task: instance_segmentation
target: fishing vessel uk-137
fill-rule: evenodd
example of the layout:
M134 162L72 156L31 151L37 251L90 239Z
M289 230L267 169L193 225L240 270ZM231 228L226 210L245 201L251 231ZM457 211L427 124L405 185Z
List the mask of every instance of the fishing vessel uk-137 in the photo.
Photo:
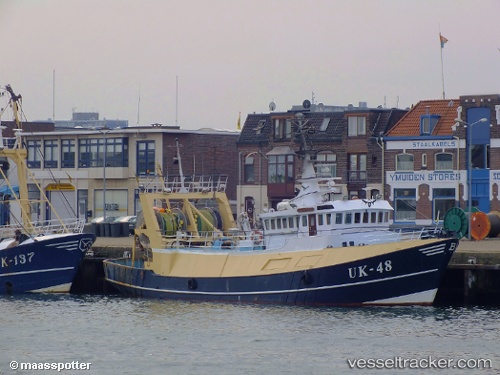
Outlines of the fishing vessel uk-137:
M5 126L0 126L0 158L4 166L0 171L0 184L3 195L0 204L3 224L0 228L0 294L13 294L29 292L69 292L78 267L84 256L95 240L95 234L82 233L85 221L80 219L47 221L39 222L31 220L31 205L42 202L52 208L43 191L36 181L29 180L27 176L33 176L28 171L26 162L27 152L21 137L22 125L19 119L19 108L22 96L15 94L10 86L6 86L1 92L10 95L9 104L0 114L9 108L13 111L15 125L13 138L2 137ZM46 198L38 200L28 196L28 181L40 189L40 196ZM10 177L17 167L17 186L12 183ZM16 167L5 168L7 159L11 160Z
M136 244L131 259L104 260L105 278L127 296L170 299L310 305L355 305L432 304L444 271L458 243L458 238L445 238L440 231L422 229L414 231L390 230L392 208L387 201L379 199L331 200L335 186L333 179L326 180L316 176L311 156L315 151L302 148L298 155L303 161L302 176L297 182L299 193L292 199L279 203L276 209L260 215L261 228L251 229L248 218L244 214L234 220L224 189L227 179L221 178L216 181L191 178L189 182L182 175L176 183L164 178L141 185L140 199L143 210L138 219L135 231ZM299 120L298 129L305 145L305 129ZM177 147L177 158L180 163L181 156Z

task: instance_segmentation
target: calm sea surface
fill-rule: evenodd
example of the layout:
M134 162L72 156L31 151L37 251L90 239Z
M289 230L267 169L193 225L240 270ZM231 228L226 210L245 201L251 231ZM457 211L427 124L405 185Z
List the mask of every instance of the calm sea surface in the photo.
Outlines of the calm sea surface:
M26 362L37 365L78 362L91 363L89 370L66 370L59 373L84 374L281 374L425 373L489 374L500 373L500 309L472 308L393 307L389 308L316 308L200 303L131 299L114 296L41 295L31 296L0 297L0 374L56 374L56 370L11 370L11 361ZM437 369L412 371L400 369L351 369L347 360L364 359L396 360L399 358L413 361L425 359L467 360L488 359L492 361L493 369Z

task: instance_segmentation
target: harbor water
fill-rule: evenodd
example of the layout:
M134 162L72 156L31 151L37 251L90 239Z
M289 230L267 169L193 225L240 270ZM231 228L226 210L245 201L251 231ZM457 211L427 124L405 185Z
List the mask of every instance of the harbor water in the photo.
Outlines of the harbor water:
M112 374L312 374L393 373L489 374L500 373L500 309L473 307L386 307L348 308L320 308L239 304L200 303L123 298L119 296L61 295L0 296L0 374ZM447 361L447 365L438 369L438 360Z

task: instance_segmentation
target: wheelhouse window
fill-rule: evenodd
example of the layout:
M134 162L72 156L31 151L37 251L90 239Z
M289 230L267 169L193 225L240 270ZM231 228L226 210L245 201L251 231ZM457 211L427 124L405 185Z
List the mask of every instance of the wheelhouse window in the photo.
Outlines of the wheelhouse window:
M436 158L435 166L435 170L444 171L449 171L453 170L453 158L452 154L444 153L438 153L440 154L436 154L435 158Z
M41 154L40 156L41 148L41 141L39 140L28 140L27 143L27 162L28 168L41 168Z
M316 156L315 169L316 167L316 173L318 177L337 177L337 161L336 154L329 152L319 152Z
M342 224L343 220L343 213L336 213L335 220L335 224Z
M74 168L75 166L75 155L76 149L75 144L75 140L71 139L62 139L61 142L61 167L66 168Z
M155 141L142 141L138 142L137 141L136 150L137 155L136 159L137 171L137 175L142 176L147 175L151 173L155 174Z
M414 157L412 154L408 154L404 153L405 154L398 154L396 157L396 171L414 171Z
M348 212L350 213L346 213L345 216L345 224L352 224L352 213Z
M275 183L289 183L294 182L294 155L270 155L268 158L268 183L272 184Z
M45 140L44 143L44 168L57 168L58 166L58 141L56 140Z
M349 116L348 119L348 135L349 137L362 135L366 135L366 117L362 116Z

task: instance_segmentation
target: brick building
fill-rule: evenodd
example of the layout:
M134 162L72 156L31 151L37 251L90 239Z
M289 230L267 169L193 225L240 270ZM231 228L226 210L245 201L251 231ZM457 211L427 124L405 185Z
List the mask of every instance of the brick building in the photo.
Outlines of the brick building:
M208 178L216 179L221 174L229 175L226 190L229 199L235 204L236 199L237 169L237 152L236 143L240 132L209 129L193 130L182 130L178 127L160 126L130 127L103 131L77 128L62 130L54 130L54 125L24 123L23 128L31 132L23 131L23 138L28 150L28 166L61 218L75 217L88 218L102 216L106 208L106 216L113 217L135 215L141 209L139 200L138 179L149 179L160 174L169 178L174 178L179 175L179 164L174 161L176 138L179 142L184 176L191 178L195 175L204 175ZM33 220L47 220L55 218L49 208L33 203L32 212ZM39 199L39 191L33 187L28 186L30 197L34 201ZM18 178L11 167L9 179L13 185Z
M389 193L388 197L395 209L394 216L394 223L426 225L442 221L446 212L450 207L457 206L467 210L469 203L469 175L471 179L471 205L486 213L500 208L498 200L498 186L500 176L500 95L479 95L477 96L462 96L458 99L424 100L418 103L390 130L384 135L384 164L386 189ZM469 169L469 156L471 161Z
M333 177L337 179L338 192L334 199L364 198L383 194L383 175L381 165L383 157L381 140L383 135L402 118L406 111L398 109L369 108L361 102L359 107L339 107L311 105L305 101L303 106L295 106L287 112L276 112L248 115L237 143L239 154L238 212L246 211L253 220L258 213L272 208L276 209L277 204L284 199L292 198L295 193L295 181L301 174L301 163L296 153L300 148L296 134L298 122L297 113L303 114L303 122L307 128L307 142L316 151L315 164L317 174L326 177Z

